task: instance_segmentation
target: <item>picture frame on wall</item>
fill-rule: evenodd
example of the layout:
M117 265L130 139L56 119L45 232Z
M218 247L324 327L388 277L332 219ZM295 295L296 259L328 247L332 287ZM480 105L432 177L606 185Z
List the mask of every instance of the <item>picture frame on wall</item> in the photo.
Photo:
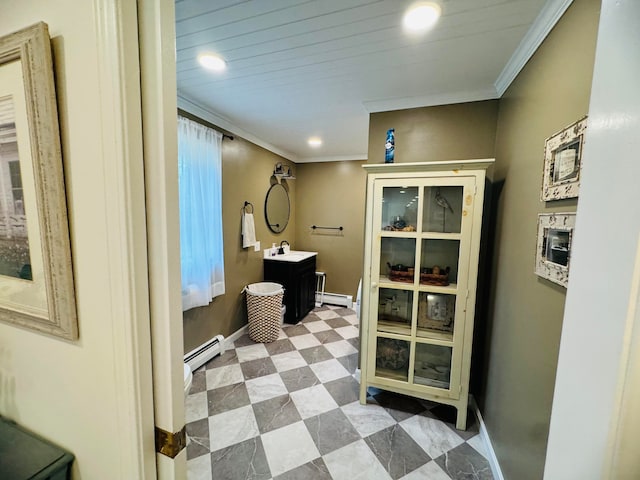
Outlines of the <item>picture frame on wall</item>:
M70 340L78 339L78 329L65 189L50 38L47 25L41 22L0 38L0 293L0 321Z
M535 268L535 273L539 276L566 288L568 284L569 273L571 258L571 249L576 213L546 213L538 215L537 242Z
M584 135L587 125L587 116L546 139L545 144L543 178L541 201L550 201L578 197L580 181L584 140Z

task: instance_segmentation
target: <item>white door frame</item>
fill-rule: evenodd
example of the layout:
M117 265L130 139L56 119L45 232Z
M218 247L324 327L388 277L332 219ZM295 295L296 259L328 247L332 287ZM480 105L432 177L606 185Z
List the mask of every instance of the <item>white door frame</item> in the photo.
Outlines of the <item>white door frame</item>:
M117 362L114 366L118 379L118 423L122 432L118 465L122 478L151 479L186 479L186 448L183 382L183 340L180 286L179 226L177 163L177 101L175 55L175 20L173 0L94 0L100 75L102 132L105 163L104 174L111 193L108 223L111 266L110 272L112 304L121 307L113 318ZM156 453L159 431L164 437L165 454Z
M143 162L143 140L140 74L138 13L136 4L127 0L93 0L100 98L99 125L101 131L102 167L95 175L103 175L109 207L106 218L108 235L106 252L95 252L109 257L109 289L107 293L112 309L112 337L104 340L113 344L116 387L114 394L118 417L113 419L121 433L118 438L112 440L118 444L118 457L114 459L113 477L121 478L156 479L160 464L155 457L154 418L164 420L163 416L154 411L154 396L155 380L152 376L152 340L150 314L150 300L149 263L154 260L147 258L147 218L145 204L145 166ZM182 342L181 331L178 341Z
M156 454L159 479L186 478L186 446L183 382L183 333L181 295L177 151L177 97L175 47L175 13L173 0L138 0L138 20L146 202L147 208L147 253L148 257L153 375L153 389L156 436L160 431L168 434L167 445L169 452Z
M607 452L604 458L603 480L629 480L636 479L640 473L640 459L637 454L636 440L640 434L640 414L637 407L640 396L640 341L640 239L639 237L634 270L631 285L631 290L619 372L619 378L608 441Z

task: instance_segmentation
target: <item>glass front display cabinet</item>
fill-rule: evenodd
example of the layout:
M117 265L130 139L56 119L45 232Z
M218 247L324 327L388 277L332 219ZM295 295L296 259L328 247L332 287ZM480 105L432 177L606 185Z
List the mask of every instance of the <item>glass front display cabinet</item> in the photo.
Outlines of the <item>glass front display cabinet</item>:
M451 405L458 409L456 428L466 429L468 390L482 215L486 169L493 159L406 164L380 164L364 165L368 175L364 274L361 313L361 402L365 404L367 387L374 387Z

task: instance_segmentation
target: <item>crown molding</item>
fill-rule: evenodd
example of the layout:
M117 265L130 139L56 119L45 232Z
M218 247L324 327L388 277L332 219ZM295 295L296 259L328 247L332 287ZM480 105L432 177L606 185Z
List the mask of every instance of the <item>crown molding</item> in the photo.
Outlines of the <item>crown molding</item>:
M178 92L178 108L182 109L211 123L231 133L240 137L290 161L296 163L300 161L297 155L281 149L241 128L222 116L212 111L198 105L193 101L187 98L182 94Z
M362 154L350 155L342 155L319 157L307 157L299 158L296 163L319 163L326 162L349 161L353 161L368 160L368 153L360 153Z
M499 97L493 86L473 91L464 91L440 94L410 97L402 97L362 102L363 106L369 113L373 113L414 108L453 104L495 99Z
M573 2L573 0L547 0L540 13L523 38L518 47L515 51L498 77L494 85L499 98L501 97L539 47L556 24L568 8Z

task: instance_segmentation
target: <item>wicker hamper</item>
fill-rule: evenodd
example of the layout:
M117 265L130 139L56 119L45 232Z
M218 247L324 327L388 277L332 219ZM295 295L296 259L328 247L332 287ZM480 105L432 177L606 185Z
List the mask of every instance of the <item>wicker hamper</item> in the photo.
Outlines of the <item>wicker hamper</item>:
M284 292L282 285L270 282L263 282L248 285L245 289L248 317L248 329L249 337L256 342L265 343L269 343L275 341L278 337L280 332L282 309L282 304Z

